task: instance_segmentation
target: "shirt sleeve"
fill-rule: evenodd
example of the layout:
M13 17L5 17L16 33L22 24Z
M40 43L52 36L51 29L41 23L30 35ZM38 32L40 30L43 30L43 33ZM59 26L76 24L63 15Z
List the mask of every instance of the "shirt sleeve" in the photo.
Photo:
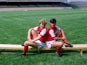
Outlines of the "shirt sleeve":
M46 33L46 29L43 29L40 33L41 36L44 36Z
M55 37L55 34L53 30L50 30L49 33L51 36L51 37Z
M60 27L56 26L57 30L60 31L62 29Z

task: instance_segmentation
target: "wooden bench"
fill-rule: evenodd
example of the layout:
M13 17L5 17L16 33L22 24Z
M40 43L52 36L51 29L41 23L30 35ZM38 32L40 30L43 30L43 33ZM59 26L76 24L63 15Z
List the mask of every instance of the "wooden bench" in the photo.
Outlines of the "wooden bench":
M0 44L0 49L13 50L23 50L24 47L22 45L16 44ZM83 49L87 49L87 44L73 44L73 47L67 47L63 46L62 49L65 50L80 50L80 54L82 57L83 53ZM49 49L47 48L43 48L40 50L52 50L54 48ZM28 47L29 50L35 49L37 48L34 48L31 46ZM56 49L55 47L54 49Z

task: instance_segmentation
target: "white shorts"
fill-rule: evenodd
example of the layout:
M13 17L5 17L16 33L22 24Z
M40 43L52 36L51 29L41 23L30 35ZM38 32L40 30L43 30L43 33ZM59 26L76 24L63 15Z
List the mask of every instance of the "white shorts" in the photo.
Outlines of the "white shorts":
M35 41L36 44L37 42L38 48L48 47L46 45L46 43L44 43L39 40Z
M49 48L51 48L51 44L52 44L56 41L54 40L50 41L48 41L46 42L46 46Z

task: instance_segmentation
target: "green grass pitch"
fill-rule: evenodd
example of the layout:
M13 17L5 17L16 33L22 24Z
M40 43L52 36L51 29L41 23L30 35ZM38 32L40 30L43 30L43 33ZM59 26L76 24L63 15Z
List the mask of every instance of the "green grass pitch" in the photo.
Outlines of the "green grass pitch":
M45 18L46 19L48 24L47 25L48 28L49 24L49 20L52 18L56 18L57 20L57 25L61 27L64 31L66 36L70 43L75 44L86 44L87 42L87 10L79 10L75 9L77 10L44 10L28 11L23 11L7 12L0 12L0 44L23 44L24 42L27 38L27 33L28 29L32 27L37 26L39 21L41 18ZM0 54L0 65L87 65L87 53L85 53L82 57L78 54L75 53L71 54L65 55L61 58L57 57L55 53L53 54L46 54L42 53L44 54L29 55L25 57L18 57L18 53L16 54Z

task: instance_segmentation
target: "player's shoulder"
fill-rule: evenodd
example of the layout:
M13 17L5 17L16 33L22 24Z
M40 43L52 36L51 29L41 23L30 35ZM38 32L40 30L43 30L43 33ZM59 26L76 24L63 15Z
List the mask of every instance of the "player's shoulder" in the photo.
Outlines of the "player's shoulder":
M59 26L55 26L57 28L61 28Z
M58 26L56 26L57 29L62 29Z

